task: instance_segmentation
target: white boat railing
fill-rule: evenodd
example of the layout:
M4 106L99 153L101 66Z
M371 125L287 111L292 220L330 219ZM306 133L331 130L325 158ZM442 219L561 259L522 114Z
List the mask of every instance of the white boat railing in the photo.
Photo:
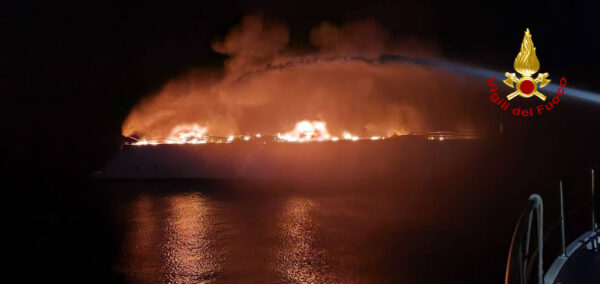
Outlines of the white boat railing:
M563 265L571 255L575 247L572 244L566 247L565 226L565 218L564 201L563 182L561 179L558 183L560 208L560 254L548 270L544 276L543 263L544 232L543 217L543 201L541 196L537 194L532 194L529 198L529 203L520 217L514 232L510 247L505 278L505 284L521 284L532 283L532 276L535 275L538 284L549 283L553 283L553 279L555 279ZM591 231L587 232L575 242L590 242L591 249L597 251L599 246L598 241L598 226L597 221L598 208L596 207L597 201L597 195L595 191L595 172L593 168L591 171L591 192L592 202ZM537 248L531 251L532 237L532 233L535 233ZM534 228L533 220L534 213L536 216L536 223ZM537 264L535 274L533 274L534 262Z

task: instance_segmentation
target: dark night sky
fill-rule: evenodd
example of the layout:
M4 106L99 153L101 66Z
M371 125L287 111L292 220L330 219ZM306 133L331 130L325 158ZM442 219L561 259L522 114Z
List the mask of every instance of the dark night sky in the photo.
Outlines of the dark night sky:
M24 2L5 4L0 15L4 30L0 65L2 74L0 82L4 97L9 99L3 104L13 146L10 157L21 167L56 171L71 170L82 174L102 165L110 154L117 149L121 124L131 107L142 97L156 90L168 80L195 67L206 66L220 67L225 57L211 51L210 42L226 34L246 14L258 13L290 25L291 46L305 46L310 28L325 20L337 23L365 19L375 19L399 39L415 37L437 43L444 57L502 70L510 68L526 26L532 31L542 64L546 70L560 70L561 74L568 77L570 85L597 90L595 70L600 62L597 50L597 6L583 2L546 1L541 3L480 1L468 4L459 4L455 1L383 1L345 1L337 3L326 1L304 1L296 2L266 0L244 2L206 1L188 5L167 3L151 4L145 1L122 3L34 3ZM93 141L82 147L82 141Z

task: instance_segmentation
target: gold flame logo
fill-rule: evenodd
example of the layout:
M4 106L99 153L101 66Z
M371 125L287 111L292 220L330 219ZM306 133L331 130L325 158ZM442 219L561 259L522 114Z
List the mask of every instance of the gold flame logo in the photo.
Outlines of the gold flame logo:
M506 97L509 101L517 96L528 98L535 96L544 101L546 100L546 96L539 92L538 91L538 83L541 89L552 81L546 78L550 75L546 73L539 74L534 80L533 76L539 69L540 65L529 29L526 29L524 37L520 47L520 51L514 61L514 69L523 76L519 79L515 74L506 72L505 75L508 78L502 81L511 88L515 88L514 83L517 83L516 90Z

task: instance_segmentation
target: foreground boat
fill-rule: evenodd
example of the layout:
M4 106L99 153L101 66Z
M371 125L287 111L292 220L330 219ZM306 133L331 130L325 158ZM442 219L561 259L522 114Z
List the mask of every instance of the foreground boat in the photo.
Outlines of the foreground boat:
M544 270L544 250L549 244L545 240L545 235L551 231L553 226L548 230L544 231L544 214L542 197L536 193L530 196L528 205L522 214L516 227L511 244L505 278L505 283L510 284L516 283L520 284L529 283L561 284L580 283L600 283L600 252L599 248L600 238L597 220L598 209L597 204L598 196L595 191L596 185L595 171L591 169L591 195L592 205L590 230L585 232L566 246L564 199L563 190L563 181L559 182L560 215L559 219L560 229L560 253L546 270Z

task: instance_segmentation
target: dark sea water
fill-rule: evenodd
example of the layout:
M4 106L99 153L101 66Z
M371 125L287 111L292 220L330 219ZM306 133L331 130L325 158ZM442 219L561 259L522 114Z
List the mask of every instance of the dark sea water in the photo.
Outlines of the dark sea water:
M474 196L467 199L461 197L469 188L440 181L407 181L390 188L367 182L330 190L314 187L310 190L283 184L231 184L187 185L167 183L148 185L126 182L111 185L113 191L111 215L118 244L115 248L117 254L113 272L129 282L140 283L434 283L442 279L452 283L502 282L512 226L520 209L507 216L495 213L492 197ZM456 187L463 187L462 193L456 192Z

